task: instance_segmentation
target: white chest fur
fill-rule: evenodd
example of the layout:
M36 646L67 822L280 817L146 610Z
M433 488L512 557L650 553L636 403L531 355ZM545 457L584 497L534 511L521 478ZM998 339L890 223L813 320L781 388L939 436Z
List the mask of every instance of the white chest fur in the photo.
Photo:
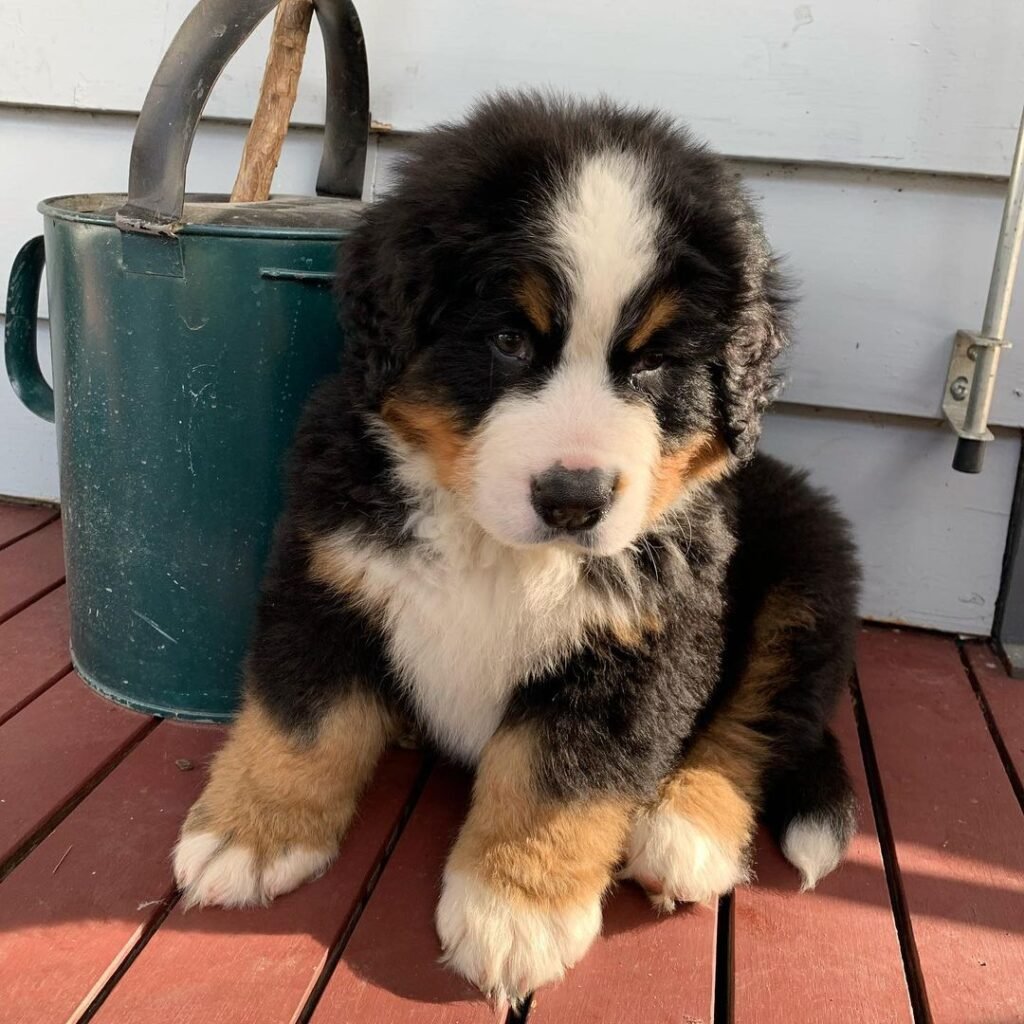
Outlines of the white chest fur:
M413 526L419 542L401 551L373 549L341 535L326 542L338 558L344 560L349 578L358 574L363 597L381 610L393 663L418 712L421 724L446 751L473 764L501 721L512 691L526 680L552 668L583 641L587 626L625 614L581 582L579 554L558 548L513 549L497 544L461 516L433 514L421 516Z

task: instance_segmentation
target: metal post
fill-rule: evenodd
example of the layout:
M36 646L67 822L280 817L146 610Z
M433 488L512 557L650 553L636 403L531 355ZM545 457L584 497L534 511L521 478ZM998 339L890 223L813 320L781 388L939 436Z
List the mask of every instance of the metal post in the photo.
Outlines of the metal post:
M988 422L1001 349L1006 345L1005 332L1024 233L1024 116L1022 116L1015 151L981 332L977 335L961 331L957 343L974 365L967 377L951 364L944 407L959 436L952 467L960 472L977 473L981 471L984 455L984 443L992 438ZM951 414L950 405L959 413L955 403L962 403L965 396L968 400L959 425ZM955 348L953 362L959 357Z

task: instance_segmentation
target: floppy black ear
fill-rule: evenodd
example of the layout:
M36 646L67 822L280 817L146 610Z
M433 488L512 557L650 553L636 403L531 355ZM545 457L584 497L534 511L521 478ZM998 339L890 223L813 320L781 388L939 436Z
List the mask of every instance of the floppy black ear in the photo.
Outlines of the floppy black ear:
M723 417L727 440L734 455L743 460L749 459L754 453L760 434L762 415L772 399L777 380L773 367L775 359L788 344L789 325L787 311L790 301L790 289L758 229L744 267L745 297L739 312L737 328L725 346L721 380Z
M401 209L385 201L369 208L359 228L342 244L339 254L337 294L340 320L345 333L344 365L358 377L362 397L370 408L378 406L389 385L399 376L415 350L430 288L428 279L430 263L416 244L415 231L407 232Z

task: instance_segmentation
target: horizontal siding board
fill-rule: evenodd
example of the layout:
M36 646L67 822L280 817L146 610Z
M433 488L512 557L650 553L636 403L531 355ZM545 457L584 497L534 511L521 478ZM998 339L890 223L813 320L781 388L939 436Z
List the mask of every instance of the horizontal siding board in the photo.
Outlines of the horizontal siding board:
M781 0L724 0L684 5L665 0L640 0L632 4L595 4L587 0L502 0L468 5L457 0L426 0L412 5L394 1L359 5L370 55L372 109L376 118L408 132L459 114L477 96L496 87L545 85L588 94L611 93L628 101L664 106L685 117L720 149L743 156L834 161L991 174L1006 173L1024 86L1024 8L1013 0L937 6L929 0L795 4ZM110 0L100 7L78 0L18 0L0 9L0 96L12 103L138 111L157 62L193 0L167 0L157 8L129 0ZM269 26L265 24L229 67L212 95L211 110L222 116L251 117L266 51ZM295 117L301 122L322 123L325 92L322 49L314 26Z
M768 233L798 299L792 311L794 344L783 360L786 403L939 419L953 337L959 328L980 330L1005 195L1002 183L817 167L781 166L739 161L734 164L762 213ZM1005 426L1024 426L1024 350L1011 349L1002 356L990 422ZM407 140L382 140L373 194L385 194ZM1024 339L1024 300L1011 309L1006 336ZM1024 292L1024 266L1017 277Z
M789 167L740 162L737 166L764 214L769 233L797 287L799 301L794 312L796 344L787 357L787 402L938 419L953 334L960 327L979 329L1002 209L1004 186L998 183L839 169ZM7 189L0 199L0 286L19 246L43 227L35 206L42 197L70 193L124 189L134 122L123 117L0 109L0 151L21 152ZM208 123L199 134L190 164L189 187L196 191L222 191L230 187L245 135L242 126ZM309 130L290 134L275 181L276 192L312 194L322 133ZM1003 356L994 402L993 424L1024 426L1024 353L1013 349ZM381 140L379 162L367 170L375 193L385 192L406 141ZM1024 302L1012 309L1007 336L1024 338ZM8 391L1 402L17 402Z
M955 436L942 425L864 414L823 414L791 405L775 410L767 419L762 446L768 452L811 471L812 482L836 495L840 509L851 519L865 572L861 609L868 618L988 636L993 619L1019 452L1018 437L1002 431L988 447L984 473L970 476L951 470Z

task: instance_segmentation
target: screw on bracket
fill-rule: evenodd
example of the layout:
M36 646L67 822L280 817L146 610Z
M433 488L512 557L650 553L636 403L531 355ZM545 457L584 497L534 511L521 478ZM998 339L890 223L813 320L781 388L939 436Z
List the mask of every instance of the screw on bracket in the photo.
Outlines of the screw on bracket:
M949 392L952 398L957 401L963 401L968 396L969 390L969 381L965 376L959 376L950 384Z

